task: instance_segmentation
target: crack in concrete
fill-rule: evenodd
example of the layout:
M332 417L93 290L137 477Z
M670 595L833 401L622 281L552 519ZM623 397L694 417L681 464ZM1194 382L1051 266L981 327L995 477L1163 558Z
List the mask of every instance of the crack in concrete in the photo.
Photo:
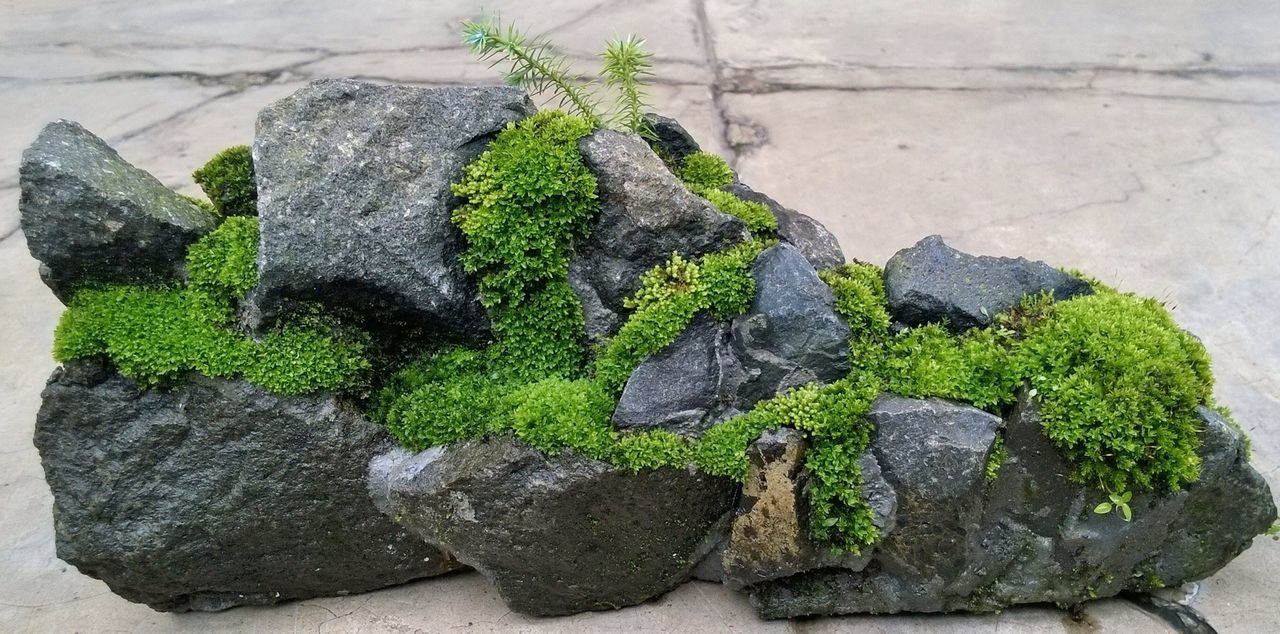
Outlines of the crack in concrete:
M729 119L723 101L723 68L719 59L704 0L691 0L696 24L695 37L699 40L703 52L704 62L711 75L707 87L710 93L713 112L717 128L716 132L723 144L731 153L729 164L736 169L739 157L729 138Z
M1135 195L1146 192L1145 184L1136 172L1130 172L1129 176L1133 179L1136 185L1123 189L1119 196L1089 201L1061 209L1056 209L994 219L974 226L949 236L955 238L961 238L980 230L996 226L1003 226L1049 216L1065 216L1094 206L1128 203Z
M11 237L17 234L21 227L20 223L15 225L3 233L3 235L0 235L0 243L3 243Z

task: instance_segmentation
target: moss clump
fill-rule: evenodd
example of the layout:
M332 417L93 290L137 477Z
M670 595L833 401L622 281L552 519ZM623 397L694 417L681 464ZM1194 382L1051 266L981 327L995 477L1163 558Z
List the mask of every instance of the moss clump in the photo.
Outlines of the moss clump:
M744 200L726 191L715 189L698 188L694 192L704 197L722 212L737 217L742 220L753 234L763 235L777 232L777 222L771 210L761 203Z
M989 482L995 481L998 476L1001 467L1008 456L1007 448L1005 445L1005 437L1003 433L997 433L996 437L984 469L985 479Z
M679 178L689 186L712 190L734 183L735 178L733 171L723 159L716 155L705 152L696 152L685 157L683 164L678 174Z
M281 325L257 343L232 328L235 301L256 283L255 262L258 228L255 218L232 218L190 247L187 257L190 282L186 287L160 288L120 285L81 290L72 299L55 330L53 355L58 362L103 355L110 359L122 374L149 388L173 380L192 370L214 377L241 377L277 393L296 394L325 389L352 389L370 366L366 356L367 343L361 333L333 330L321 316L313 314Z
M1197 340L1180 329L1160 303L1126 294L1105 291L1051 305L1042 317L1028 327L1018 352L1021 369L1041 402L1040 414L1044 431L1073 466L1073 479L1112 492L1136 490L1174 490L1198 478L1198 405L1208 402L1213 388L1208 355Z
M251 147L237 144L220 152L192 174L192 178L202 189L215 209L220 213L227 216L257 216L257 193Z

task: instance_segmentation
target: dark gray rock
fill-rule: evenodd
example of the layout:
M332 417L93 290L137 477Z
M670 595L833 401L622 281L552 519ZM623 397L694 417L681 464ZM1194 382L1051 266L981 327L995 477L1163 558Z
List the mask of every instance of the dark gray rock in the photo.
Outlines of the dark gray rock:
M467 163L481 153L500 129L535 112L526 93L511 87L471 87L423 88L381 85L351 80L319 80L264 109L259 115L253 153L259 192L258 205L262 238L258 258L260 285L251 295L250 321L258 328L273 321L291 300L320 301L334 307L348 307L379 323L420 328L476 338L487 333L487 323L475 289L457 260L465 241L450 219L458 202L449 189Z
M661 428L684 435L696 436L716 422L731 405L742 371L731 349L729 326L700 315L673 343L640 364L627 381L613 416L613 425L618 428Z
M1202 407L1201 479L1181 491L1166 494L1138 493L1132 498L1133 520L1126 523L1118 514L1098 515L1091 510L1106 496L1069 480L1070 468L1043 433L1034 400L1024 391L1004 427L1007 456L994 482L984 483L982 441L994 438L989 415L950 404L937 412L952 412L929 423L925 406L910 403L942 403L892 398L878 400L871 416L880 424L872 444L887 479L895 488L898 500L897 527L877 547L872 560L860 573L815 566L808 571L753 587L752 601L765 617L775 618L822 614L996 610L1019 603L1073 604L1122 592L1178 585L1213 574L1242 551L1276 519L1276 508L1265 480L1244 461L1242 435L1213 411Z
M736 196L745 200L762 204L769 208L777 221L779 237L797 248L816 269L821 270L838 266L845 263L845 258L837 239L828 229L816 220L802 213L785 207L770 197L755 191L741 183L734 183L723 188Z
M661 157L672 166L681 166L687 156L701 151L700 147L692 135L685 130L677 120L653 113L647 113L643 116L655 133L656 139L653 143Z
M584 161L597 176L600 211L587 240L579 247L570 268L570 281L583 303L588 336L596 340L611 334L620 323L617 315L624 313L623 300L638 290L642 273L667 260L674 251L689 258L717 251L751 238L742 220L720 212L705 200L689 192L640 137L609 130L599 130L578 142Z
M911 326L944 321L953 332L961 332L970 328L990 326L995 315L1018 305L1025 296L1047 291L1060 301L1092 292L1087 283L1038 261L1000 257L969 255L945 245L941 236L934 235L924 238L912 247L898 251L885 266L885 284L890 313L898 321Z
M744 410L761 400L772 397L781 390L813 382L830 382L843 377L849 368L848 325L835 313L833 293L818 276L814 268L794 246L781 244L764 251L751 267L757 290L749 311L733 320L733 346L747 373L746 381L738 389L737 406Z
M838 568L854 571L862 570L871 560L869 551L858 554L836 554L827 546L816 543L810 538L809 509L805 492L808 480L805 464L807 442L801 433L792 429L783 428L765 432L748 448L749 468L729 542L722 555L724 583L737 589L815 569ZM868 451L859 459L863 479L862 492L874 511L874 522L883 537L892 532L895 524L896 494L883 477L876 458Z
M33 144L24 151L20 168L20 223L32 256L41 262L40 273L43 280L60 300L67 302L77 288L107 283L166 283L182 280L187 246L217 226L217 218L167 188L150 174L129 164L104 141L73 121L57 120L44 127Z
M240 605L269 604L291 599L363 592L460 568L454 559L393 524L371 502L365 481L369 460L392 445L383 428L365 420L353 408L331 396L280 397L245 382L196 377L173 391L143 390L98 362L83 361L56 370L44 392L34 435L53 496L57 555L127 599L164 611L218 610Z
M502 437L431 449L399 462L389 472L387 504L396 520L442 546L489 578L512 610L535 615L559 615L591 610L614 609L639 603L662 594L689 579L696 564L712 550L721 536L713 529L732 506L736 490L734 482L685 469L669 468L632 472L569 452L548 456L512 438Z

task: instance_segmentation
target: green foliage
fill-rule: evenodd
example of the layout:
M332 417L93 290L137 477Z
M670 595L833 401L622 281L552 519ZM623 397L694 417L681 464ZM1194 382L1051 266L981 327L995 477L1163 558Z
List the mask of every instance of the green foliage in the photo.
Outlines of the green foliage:
M656 135L643 115L648 106L645 84L652 76L652 54L644 50L644 41L633 34L623 38L608 42L602 56L604 63L602 72L607 86L618 90L619 98L615 113L610 119L611 124L631 131L647 139L656 139Z
M504 26L499 18L495 16L481 21L463 21L464 41L481 60L494 60L492 66L506 61L510 66L503 76L508 84L521 87L536 95L551 91L559 96L559 107L585 119L593 129L601 124L597 101L589 87L580 85L572 78L565 58L543 37L530 38L511 24Z
M186 258L186 269L191 287L211 294L230 295L238 300L257 284L256 257L260 231L255 217L228 217L219 227L190 246Z
M617 464L635 471L665 467L677 467L689 464L693 461L693 451L688 441L672 433L660 429L639 433L620 435L617 440L617 445L613 455L613 461Z
M270 332L252 348L252 358L241 370L244 378L273 392L284 394L301 394L323 389L340 389L350 387L371 367L366 355L367 343L355 335L338 336L324 328L312 326L284 325Z
M1022 378L1008 352L1009 342L1005 334L994 330L972 330L960 336L953 336L938 324L931 324L907 330L889 341L882 367L886 390L900 395L916 397L935 396L968 402L980 408L992 410L1012 402Z
M714 190L733 183L735 179L734 173L727 163L719 156L705 152L696 152L685 157L683 165L677 176L688 186L705 190Z
M518 436L527 443L547 453L557 453L564 450L571 449L589 457L606 460L611 457L615 439L610 422L615 403L612 397L593 382L581 379L572 381L558 378L551 378L528 385L512 395L517 404L511 414L511 426Z
M1213 382L1204 346L1177 326L1162 305L1155 301L1109 291L1052 304L1045 317L1027 331L1018 351L1019 363L1041 403L1040 414L1045 433L1073 465L1073 479L1118 494L1134 490L1175 490L1198 477L1198 405L1209 401Z
M742 220L753 234L769 234L777 231L777 221L771 210L761 203L743 200L732 194L723 190L694 187L694 191L706 199L722 212L737 217Z
M995 481L998 476L1001 467L1008 456L1008 452L1005 442L1005 437L1003 432L998 432L987 461L985 465L985 479L989 482Z
M219 212L212 202L204 198L201 198L184 194L177 194L182 198L190 202L205 211L211 214L218 214Z
M1108 493L1108 500L1097 505L1093 510L1094 513L1104 515L1113 512L1113 510L1121 515L1125 522L1132 521L1132 512L1129 503L1132 497L1132 491L1127 491L1122 493Z
M499 354L505 361L505 373L514 379L528 382L551 376L571 378L579 374L583 359L582 341L586 327L580 302L566 280L553 280L518 304L500 306L490 311L493 330L498 339L497 347Z
M215 209L220 213L227 216L257 216L257 193L251 147L244 145L236 145L221 151L203 166L192 174L193 179L202 189Z

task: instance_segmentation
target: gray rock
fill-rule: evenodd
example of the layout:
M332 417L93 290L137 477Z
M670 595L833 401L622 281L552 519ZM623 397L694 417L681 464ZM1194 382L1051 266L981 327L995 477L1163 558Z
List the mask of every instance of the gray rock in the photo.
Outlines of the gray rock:
M613 416L613 425L618 428L661 428L684 435L696 436L714 424L731 405L742 371L731 349L729 326L701 315L670 345L641 363L628 379Z
M646 113L644 117L654 131L656 139L653 143L658 154L669 164L675 166L681 166L687 156L701 151L699 144L680 124L677 120L659 115L655 113Z
M428 450L398 463L389 476L388 504L397 521L442 546L489 578L512 610L535 615L559 615L591 610L614 609L639 603L662 594L689 579L696 564L713 548L720 537L713 528L732 506L737 487L731 481L684 469L667 468L632 472L569 452L548 456L509 436Z
M959 406L895 398L877 400L872 416L880 424L872 444L887 479L895 488L898 500L897 527L877 547L873 559L860 573L815 566L808 571L753 587L752 601L765 617L913 611L990 611L1021 603L1073 604L1122 592L1178 585L1213 574L1242 551L1276 519L1276 508L1265 480L1244 461L1241 434L1210 409L1202 408L1201 479L1170 494L1136 493L1131 501L1133 520L1127 523L1116 514L1097 515L1092 510L1104 494L1070 481L1070 468L1043 433L1034 400L1024 391L1005 424L1006 457L994 482L983 483L983 442L994 437L991 416ZM929 422L926 409L952 413Z
M182 280L187 246L217 226L217 218L170 190L148 173L129 164L104 141L73 121L57 120L44 127L33 144L24 151L20 171L20 223L32 256L41 262L40 273L43 280L60 300L67 302L77 288L107 283L165 283Z
M844 376L849 369L848 326L835 312L833 295L830 289L818 276L813 266L792 245L780 244L764 251L751 267L757 290L749 311L733 320L733 346L747 373L747 378L738 391L737 406L744 410L761 400L772 397L781 390L813 382L831 382Z
M389 521L370 500L365 481L369 460L392 446L383 428L365 420L352 407L329 395L280 397L245 382L196 377L173 391L143 390L98 362L82 361L55 371L45 390L35 429L35 440L54 499L57 555L90 576L101 579L118 595L163 611L219 610L239 605L269 604L291 599L363 592L457 569L461 564Z
M912 247L898 251L885 266L885 284L890 313L898 321L912 326L933 322L945 322L952 331L961 332L970 328L990 326L995 315L1018 305L1025 296L1049 290L1058 301L1092 293L1087 283L1038 261L1000 257L968 255L945 245L941 236L934 235L924 238Z
M467 337L484 336L488 326L475 288L457 261L465 240L450 219L458 202L449 189L467 163L480 154L503 127L535 112L526 93L511 87L471 87L423 88L381 85L351 80L319 80L264 109L259 115L253 153L259 192L258 206L262 238L258 258L260 285L251 295L253 327L268 325L291 300L320 301L334 307L348 307L379 323L417 327Z
M742 220L720 212L705 200L689 192L640 137L609 130L599 130L579 141L579 146L586 164L597 176L600 211L587 240L579 247L570 268L570 281L583 303L589 337L598 340L613 333L620 322L617 315L624 313L623 300L638 290L642 273L667 260L674 251L689 258L720 250L751 238Z
M837 239L828 229L816 220L802 213L785 207L770 197L755 191L741 183L734 183L722 188L744 200L763 204L771 210L777 222L779 237L797 248L816 269L821 270L838 266L845 263L845 258Z
M862 570L871 560L870 551L858 554L836 554L829 548L810 539L809 510L806 498L807 473L804 469L808 443L797 430L784 428L765 432L748 448L749 468L729 542L722 556L724 583L737 589L815 569L838 568L854 571ZM884 479L875 457L868 451L859 459L863 479L862 492L874 510L874 522L883 537L891 533L895 524L896 494Z

